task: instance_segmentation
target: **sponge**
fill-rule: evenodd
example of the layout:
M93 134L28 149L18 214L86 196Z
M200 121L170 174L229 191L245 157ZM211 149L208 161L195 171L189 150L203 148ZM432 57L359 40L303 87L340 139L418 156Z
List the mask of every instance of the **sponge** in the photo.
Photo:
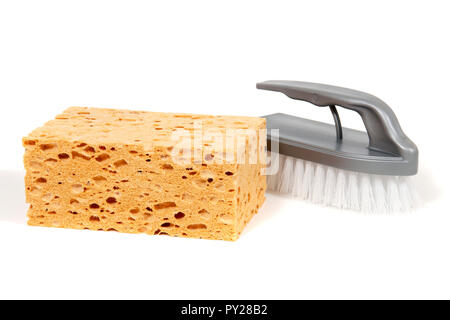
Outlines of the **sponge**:
M140 233L211 239L236 240L248 222L258 211L265 199L266 181L263 171L265 164L265 134L260 134L265 128L265 118L195 115L77 107L72 107L23 138L25 169L26 200L29 204L28 225L39 226Z

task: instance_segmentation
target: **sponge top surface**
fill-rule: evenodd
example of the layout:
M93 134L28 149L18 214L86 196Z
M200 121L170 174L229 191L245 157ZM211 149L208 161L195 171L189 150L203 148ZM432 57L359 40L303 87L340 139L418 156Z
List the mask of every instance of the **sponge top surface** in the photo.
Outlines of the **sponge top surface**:
M240 130L257 130L265 127L265 119L256 117L232 116L219 116L177 113L168 113L97 108L79 107L71 107L43 126L32 131L27 138L37 139L73 141L81 141L91 144L124 144L141 146L146 149L156 146L169 146L174 143L173 133L177 131L191 132L216 132L222 135L232 135Z

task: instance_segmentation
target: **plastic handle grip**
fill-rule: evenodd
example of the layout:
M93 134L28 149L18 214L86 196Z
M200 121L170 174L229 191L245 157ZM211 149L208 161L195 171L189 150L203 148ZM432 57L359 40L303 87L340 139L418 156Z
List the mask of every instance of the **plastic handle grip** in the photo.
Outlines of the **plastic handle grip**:
M363 121L369 137L369 148L400 155L407 160L417 159L418 150L414 143L405 135L401 128L396 116L390 107L380 99L372 95L362 92L350 89L322 84L296 81L276 80L272 80L259 83L255 86L259 89L281 92L293 99L305 101L321 107L325 106L336 105L357 112L361 117Z

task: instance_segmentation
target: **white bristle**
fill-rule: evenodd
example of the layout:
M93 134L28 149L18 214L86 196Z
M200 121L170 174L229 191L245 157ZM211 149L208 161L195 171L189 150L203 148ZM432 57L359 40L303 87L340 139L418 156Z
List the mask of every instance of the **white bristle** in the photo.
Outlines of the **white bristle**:
M312 188L312 186L314 178L314 166L312 162L306 161L305 164L304 174L302 182L302 186L300 194L300 198L310 200L310 196ZM291 177L292 180L295 177Z
M386 195L386 191L384 185L384 181L383 177L376 175L372 177L372 183L374 199L375 200L374 205L374 212L384 213L387 212Z
M270 190L279 191L278 188L277 188L280 176L283 171L282 164L282 160L284 157L283 155L276 153L271 153L269 154L270 158L269 157L271 165L278 163L278 168L275 173L269 172L268 176L267 177L267 188Z
M405 177L399 177L398 181L399 185L400 202L401 202L403 211L404 210L410 210L413 204L414 200L411 193L407 180L403 178Z
M347 176L348 184L347 192L344 196L346 200L345 203L345 208L353 210L361 210L360 193L358 178L358 173L350 171L342 170L338 169L340 170L338 171L342 173L342 175Z
M345 173L341 170L336 170L337 172L336 184L335 189L335 193L331 202L332 205L338 208L345 208L346 206L347 186L347 181Z
M364 174L335 168L279 154L279 169L277 173L268 177L268 189L309 201L341 208L367 212L380 213L399 212L414 209L419 203L419 197L408 177L386 176ZM276 156L271 160L276 162Z
M285 157L284 162L283 169L280 177L279 186L278 188L280 193L291 193L292 189L292 185L290 176L294 170L294 159L291 157Z
M386 191L387 195L386 197L386 201L388 205L388 211L397 212L401 211L402 209L400 196L398 184L398 178L396 177L390 177L386 179Z
M336 171L333 167L328 167L325 179L325 183L324 196L323 200L325 205L330 205L334 202L333 201L336 191L336 187L337 183L336 178Z
M304 176L304 161L300 159L295 159L295 166L292 178L290 176L289 180L293 180L292 195L295 197L301 197L302 183Z
M323 203L324 190L325 180L325 167L321 165L316 165L313 183L312 185L311 200L314 203Z
M360 174L360 195L359 193L360 198L361 210L365 212L372 212L374 205L373 189L372 188L370 176L367 174Z

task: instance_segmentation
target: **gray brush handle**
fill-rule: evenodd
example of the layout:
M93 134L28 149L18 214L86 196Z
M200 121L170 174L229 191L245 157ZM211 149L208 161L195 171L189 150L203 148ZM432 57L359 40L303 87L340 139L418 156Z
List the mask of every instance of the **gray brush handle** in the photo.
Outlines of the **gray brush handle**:
M255 86L259 89L281 92L293 99L309 102L317 106L330 106L337 105L357 112L361 117L364 123L369 139L369 148L375 150L401 155L406 160L417 164L418 154L418 150L416 146L404 133L401 128L396 116L390 107L380 99L370 94L350 89L322 84L296 81L274 80L259 83Z

